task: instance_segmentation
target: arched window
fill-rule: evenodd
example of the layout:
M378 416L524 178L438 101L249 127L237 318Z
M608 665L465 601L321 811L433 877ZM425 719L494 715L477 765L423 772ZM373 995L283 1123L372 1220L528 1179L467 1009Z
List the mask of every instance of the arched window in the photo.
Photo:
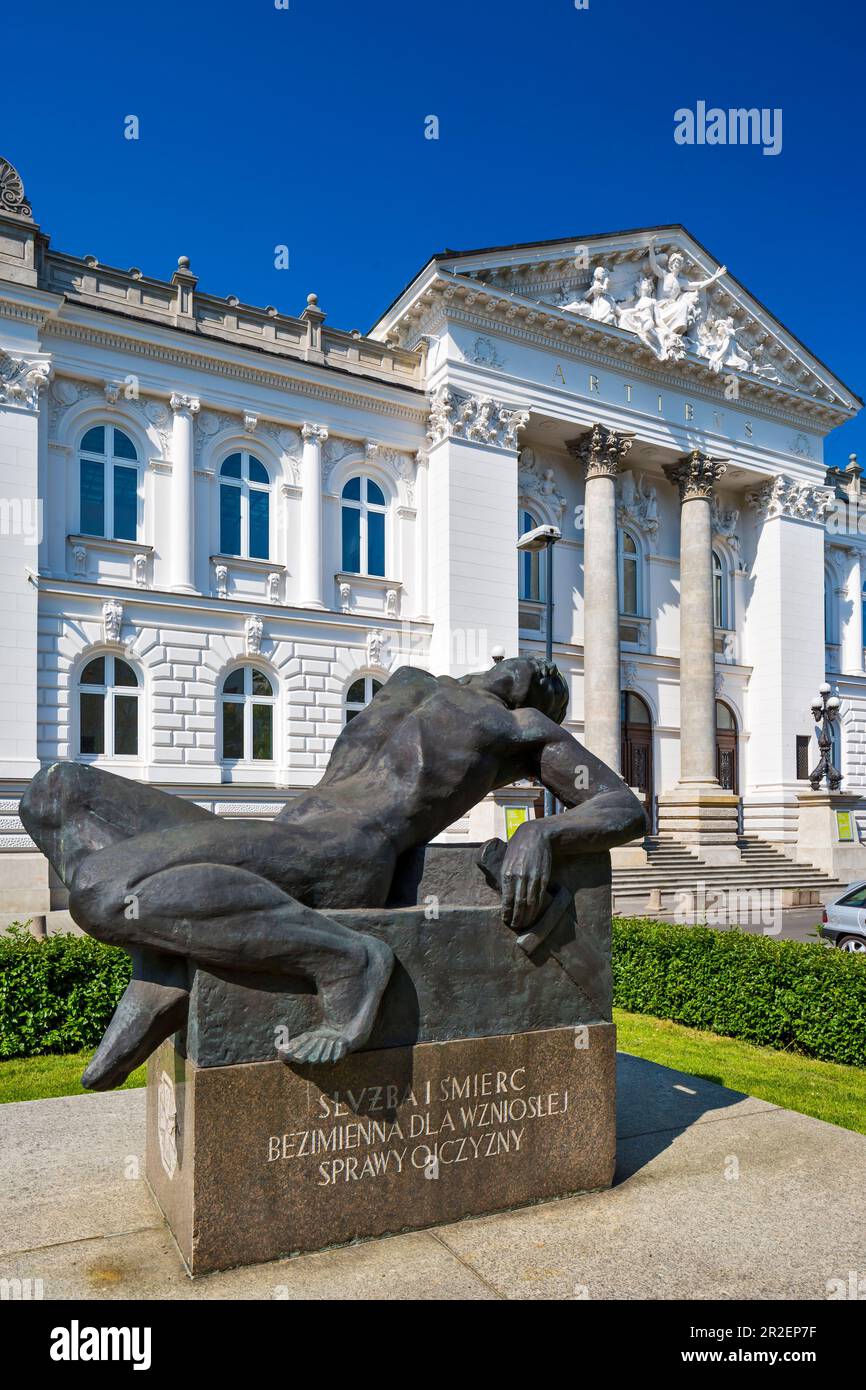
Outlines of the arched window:
M273 761L273 746L275 693L270 678L260 669L250 666L242 666L231 672L224 680L222 690L222 757L224 761Z
M370 675L366 675L355 680L350 686L346 694L345 709L345 723L349 722L366 707L381 688L383 683Z
M385 496L379 485L370 478L359 476L349 480L343 488L341 507L342 529L342 572L384 577L386 572L385 558L385 527L386 507Z
M638 542L628 530L620 529L618 533L619 586L621 614L634 617L641 616L642 595L641 590L641 556Z
M712 555L713 577L713 602L714 626L719 629L728 629L730 625L728 618L728 594L727 589L728 581L727 570L722 558L718 552L713 550Z
M545 577L541 551L524 551L518 551L519 579L519 597L520 601L539 602L545 601ZM519 514L518 537L537 528L540 523L531 512L521 509Z
M137 540L139 475L137 451L132 441L120 428L112 425L97 425L89 429L82 438L79 448L79 492L80 510L79 525L81 534L124 540Z
M113 757L136 757L139 751L140 691L138 676L129 663L115 655L103 655L90 659L79 676L79 754L80 758Z
M270 477L263 463L256 457L246 451L232 453L222 464L220 470L220 554L266 560L270 558Z

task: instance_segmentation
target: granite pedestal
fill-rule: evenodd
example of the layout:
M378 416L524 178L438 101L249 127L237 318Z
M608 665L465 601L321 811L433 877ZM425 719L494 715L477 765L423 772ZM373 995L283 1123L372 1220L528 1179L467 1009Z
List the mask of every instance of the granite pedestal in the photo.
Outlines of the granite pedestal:
M317 996L304 982L194 970L187 1029L162 1045L148 1063L147 1179L193 1275L391 1232L403 1231L610 1185L615 1162L614 1091L615 1032L611 1019L610 926L610 867L608 854L582 856L562 879L556 925L530 957L501 919L499 894L477 864L478 846L431 846L406 856L386 909L332 912L339 921L388 941L398 960L367 1049L332 1065L287 1065L274 1058L277 1045L319 1020Z

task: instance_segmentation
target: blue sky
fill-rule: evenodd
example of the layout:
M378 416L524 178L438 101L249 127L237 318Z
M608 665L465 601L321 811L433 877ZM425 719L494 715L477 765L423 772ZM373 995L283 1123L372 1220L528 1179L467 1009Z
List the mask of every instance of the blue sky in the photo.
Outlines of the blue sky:
M570 0L440 0L432 6L406 0L290 0L286 11L269 0L120 4L94 0L85 8L49 3L11 6L4 18L7 80L0 87L0 151L19 168L38 219L55 247L167 279L181 254L189 255L202 289L297 314L313 289L334 325L365 329L432 252L682 221L778 317L860 395L866 395L864 267L864 16L860 3L757 0L663 6L631 0L591 0L583 11ZM673 112L701 101L709 106L782 108L783 145L776 157L756 147L676 145ZM866 466L866 423L862 417L830 438L828 460L840 462L855 448ZM290 269L274 269L274 246L289 246ZM139 117L139 140L124 139L124 117ZM424 139L425 116L439 117L439 140Z

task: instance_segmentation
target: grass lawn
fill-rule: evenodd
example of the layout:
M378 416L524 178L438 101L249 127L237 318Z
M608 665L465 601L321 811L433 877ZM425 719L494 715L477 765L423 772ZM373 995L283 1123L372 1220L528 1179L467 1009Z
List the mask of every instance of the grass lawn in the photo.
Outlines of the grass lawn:
M620 1050L862 1133L866 1133L866 1069L811 1059L796 1053L779 1051L685 1027L672 1022L616 1009L614 1013ZM0 1103L83 1093L79 1079L92 1053L82 1053L0 1061ZM143 1065L128 1078L123 1088L144 1086L147 1074Z
M78 1053L59 1055L49 1055L0 1061L0 1102L24 1101L78 1094L87 1094L80 1085L80 1077L93 1054L90 1050ZM121 1089L144 1086L146 1080L146 1067L142 1066L132 1073Z
M812 1059L797 1053L775 1050L683 1026L670 1021L614 1009L618 1050L691 1074L848 1129L866 1133L866 1069Z

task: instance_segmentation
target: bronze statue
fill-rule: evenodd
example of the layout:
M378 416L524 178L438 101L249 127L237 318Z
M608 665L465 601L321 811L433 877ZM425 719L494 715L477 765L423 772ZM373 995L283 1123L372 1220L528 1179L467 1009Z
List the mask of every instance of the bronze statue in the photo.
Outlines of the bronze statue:
M82 1082L95 1090L116 1085L165 1038L185 1025L190 965L242 973L277 973L313 981L320 999L322 1021L278 1050L284 1061L331 1063L366 1044L391 973L394 958L388 944L332 920L327 909L385 906L400 856L431 840L493 790L525 778L537 778L567 809L560 815L526 822L512 837L497 872L501 876L503 921L525 935L540 915L557 864L628 841L645 831L644 810L622 780L560 726L568 705L568 688L556 667L535 657L519 657L458 680L403 666L337 737L327 769L318 785L294 799L270 823L226 821L177 796L77 763L57 763L36 775L21 802L21 820L68 888L70 913L94 938L129 949L134 961L133 979Z

